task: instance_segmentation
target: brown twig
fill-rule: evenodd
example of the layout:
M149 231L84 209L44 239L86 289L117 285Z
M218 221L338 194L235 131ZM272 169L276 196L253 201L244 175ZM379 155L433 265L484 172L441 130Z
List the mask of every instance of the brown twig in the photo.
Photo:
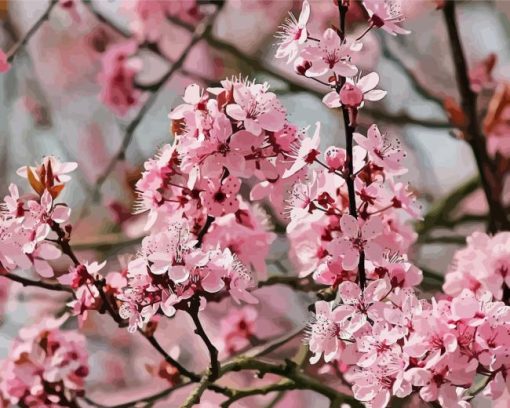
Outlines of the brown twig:
M53 291L60 291L69 293L73 293L72 289L66 286L59 283L52 283L41 281L37 281L22 277L9 272L0 274L0 277L4 277L13 281L20 283L24 286L27 287L31 286Z
M456 20L455 9L456 5L454 0L447 0L444 6L443 11L453 58L457 84L461 99L461 103L465 118L465 126L462 130L467 141L472 149L480 175L482 186L488 203L490 215L488 228L491 233L503 230L510 230L510 223L501 200L503 178L498 173L496 167L487 153L486 140L480 126L477 109L477 96L471 88L468 73L468 68Z
M36 21L32 26L9 50L6 54L8 62L12 62L15 56L18 52L33 36L47 19L48 19L51 12L58 2L58 0L51 0L45 11Z

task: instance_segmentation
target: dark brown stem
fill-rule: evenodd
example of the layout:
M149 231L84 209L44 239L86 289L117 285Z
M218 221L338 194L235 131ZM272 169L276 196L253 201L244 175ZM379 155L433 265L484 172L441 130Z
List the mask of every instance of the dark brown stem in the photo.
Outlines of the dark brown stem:
M191 301L190 306L189 313L196 327L195 332L197 335L201 337L208 350L210 357L210 370L208 378L208 381L212 382L219 377L220 364L218 358L218 351L209 338L206 333L202 325L198 315L199 311L200 303L199 297L194 297Z
M455 70L457 84L466 121L463 131L466 139L472 149L480 175L482 186L488 203L490 216L488 230L493 233L503 230L510 230L510 224L504 207L501 201L502 185L503 179L497 172L496 168L487 151L485 137L481 130L477 110L477 95L471 90L468 72L468 68L460 37L455 14L455 1L448 0L443 9Z
M0 274L0 277L4 277L16 282L20 283L26 287L31 286L53 291L60 291L64 292L73 293L72 289L59 283L50 283L41 281L37 281L26 278L8 272L6 273Z
M354 180L353 159L353 136L355 128L351 124L349 112L348 108L342 105L342 111L345 131L346 147L346 159L347 169L346 182L348 191L349 205L349 214L357 219L357 211ZM348 11L348 5L342 0L338 1L340 25L340 36L342 43L345 39L346 31L346 18ZM360 255L358 265L358 282L362 290L366 287L365 256L363 251L360 251ZM340 77L340 80L337 86L337 92L340 92L341 87L346 83L346 77Z
M211 216L207 216L206 223L205 221L204 225L197 235L197 241L196 246L197 248L201 247L204 238L215 219L215 218Z

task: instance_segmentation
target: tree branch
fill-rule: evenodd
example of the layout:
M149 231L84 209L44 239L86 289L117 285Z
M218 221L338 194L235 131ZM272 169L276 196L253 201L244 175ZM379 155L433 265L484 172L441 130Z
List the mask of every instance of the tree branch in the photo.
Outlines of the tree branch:
M9 272L4 273L0 273L0 277L4 277L13 281L20 283L24 286L27 287L31 286L53 291L58 291L70 293L74 293L72 289L66 286L59 283L52 283L41 281L37 281L22 277Z
M206 333L202 325L198 315L200 306L200 301L199 297L193 297L190 303L189 313L196 327L195 332L197 335L201 337L208 350L210 357L210 367L207 380L212 382L218 377L220 368L220 364L218 358L218 351L209 338Z
M12 62L14 58L18 52L22 47L28 43L28 42L48 18L51 12L58 2L58 0L51 0L45 11L37 20L33 25L27 32L27 33L20 38L9 50L6 54L8 62Z
M451 48L457 84L461 98L461 104L464 112L466 124L462 130L468 143L472 149L480 175L482 185L489 207L490 216L488 230L493 233L502 230L510 230L510 223L501 200L503 178L497 174L497 169L488 154L486 146L486 139L480 128L477 109L477 95L471 89L468 73L468 69L458 29L455 13L455 0L447 0L443 9L444 16Z

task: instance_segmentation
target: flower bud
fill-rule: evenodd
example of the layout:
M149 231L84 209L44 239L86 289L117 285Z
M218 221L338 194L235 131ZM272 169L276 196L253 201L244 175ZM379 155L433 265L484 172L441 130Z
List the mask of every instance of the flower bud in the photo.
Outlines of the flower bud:
M363 101L363 93L361 89L355 85L348 83L346 83L341 89L339 94L341 103L345 106L355 108L359 107Z
M324 155L326 164L333 170L338 170L342 168L345 162L346 157L346 153L344 149L335 146L331 146L325 151Z

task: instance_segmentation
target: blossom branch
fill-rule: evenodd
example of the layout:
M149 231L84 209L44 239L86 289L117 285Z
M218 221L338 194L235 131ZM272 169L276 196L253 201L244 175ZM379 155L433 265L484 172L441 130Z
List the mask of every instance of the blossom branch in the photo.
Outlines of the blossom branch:
M25 287L31 286L53 291L59 291L71 293L74 293L72 289L66 286L59 283L52 283L41 281L37 281L22 277L9 272L1 273L0 277L4 277L13 281L20 283Z
M472 149L480 175L482 186L488 203L490 215L488 228L490 232L505 230L510 230L510 224L504 207L501 201L502 185L502 179L497 173L497 169L488 154L485 137L481 130L477 110L477 96L471 88L468 73L468 68L457 24L455 12L455 1L447 0L443 9L455 70L457 84L461 98L461 103L465 118L465 126L462 130L468 143Z
M347 173L345 178L348 190L349 206L349 214L357 219L356 192L354 182L353 157L353 136L355 128L353 123L351 123L349 109L344 105L341 106L344 124L346 145L346 155ZM338 2L340 26L340 38L342 42L345 40L346 30L346 21L349 5L342 0ZM365 259L365 254L363 250L360 251L358 266L358 278L359 284L362 290L365 288L366 284ZM336 87L336 91L339 92L342 87L346 82L346 78L340 75L340 80Z
M185 49L171 67L160 79L157 83L152 86L152 93L138 112L136 116L130 123L127 128L120 147L110 161L103 172L96 181L93 193L94 196L99 195L101 187L108 178L118 162L124 159L125 153L133 138L134 133L142 121L145 115L153 105L157 99L159 93L167 82L172 78L174 74L180 70L190 52L198 42L204 38L211 29L216 18L222 7L218 6L212 14L197 26L193 33L190 41Z
M28 43L28 42L38 30L42 25L49 17L51 12L58 2L58 0L51 0L49 4L44 12L27 32L27 33L20 38L9 50L6 54L8 62L12 62L14 58L18 52L22 47Z
M196 327L195 332L199 337L201 337L208 350L210 357L210 370L207 376L207 381L213 381L219 376L220 364L218 358L218 352L217 348L213 345L211 341L207 335L203 327L198 315L200 306L200 300L198 297L194 297L190 303L189 313Z

